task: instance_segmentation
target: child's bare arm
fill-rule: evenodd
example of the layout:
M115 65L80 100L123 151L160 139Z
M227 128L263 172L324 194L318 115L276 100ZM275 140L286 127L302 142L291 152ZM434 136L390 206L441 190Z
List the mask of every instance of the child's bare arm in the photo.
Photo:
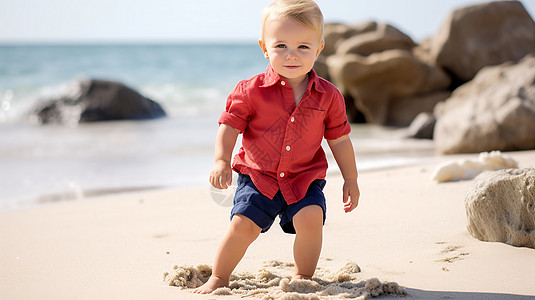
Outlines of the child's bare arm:
M355 157L352 143L348 135L346 135L334 140L327 140L329 146L341 171L344 180L343 191L343 196L344 210L346 213L351 211L357 207L360 195L360 191L357 183L358 174L356 166Z
M232 180L231 157L237 138L239 131L231 126L226 124L221 124L219 128L215 143L215 163L209 178L211 184L215 187L221 189L226 189L232 184Z

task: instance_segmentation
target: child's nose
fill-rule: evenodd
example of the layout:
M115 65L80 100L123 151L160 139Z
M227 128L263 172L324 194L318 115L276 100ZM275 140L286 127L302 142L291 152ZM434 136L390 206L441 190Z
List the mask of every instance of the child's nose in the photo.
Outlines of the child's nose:
M287 55L287 59L289 60L293 60L297 59L297 51L295 50L289 50Z

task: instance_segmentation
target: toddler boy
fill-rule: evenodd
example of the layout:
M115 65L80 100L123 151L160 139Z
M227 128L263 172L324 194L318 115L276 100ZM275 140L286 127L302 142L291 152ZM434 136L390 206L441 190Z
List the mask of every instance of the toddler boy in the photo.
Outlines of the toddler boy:
M209 293L218 288L229 285L229 276L244 255L248 247L261 233L268 230L278 215L281 219L280 224L284 232L295 234L294 249L295 279L309 279L313 276L321 251L326 208L323 190L328 162L321 146L322 138L326 139L344 178L343 191L343 205L345 212L351 212L357 205L360 194L357 179L357 172L353 147L348 135L351 129L345 114L345 102L339 91L329 82L317 76L312 68L323 47L323 16L317 4L311 0L278 0L264 9L262 21L262 34L258 44L269 63L266 71L238 84L228 98L225 110L219 120L220 125L216 140L214 167L210 174L210 182L215 188L226 189L231 185L232 169L239 173L238 184L231 213L230 227L220 243L216 255L212 275L206 283L192 292L197 293ZM231 155L239 133L243 133L242 146L231 165Z

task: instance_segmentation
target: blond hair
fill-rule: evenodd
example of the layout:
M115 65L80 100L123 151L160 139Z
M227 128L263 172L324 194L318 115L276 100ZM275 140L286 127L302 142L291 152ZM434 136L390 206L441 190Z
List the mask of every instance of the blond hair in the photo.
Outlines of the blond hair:
M319 7L315 1L311 0L276 0L276 1L264 8L262 16L262 26L261 39L264 40L265 25L270 20L288 18L296 22L305 27L315 31L320 35L320 42L323 42L323 15Z

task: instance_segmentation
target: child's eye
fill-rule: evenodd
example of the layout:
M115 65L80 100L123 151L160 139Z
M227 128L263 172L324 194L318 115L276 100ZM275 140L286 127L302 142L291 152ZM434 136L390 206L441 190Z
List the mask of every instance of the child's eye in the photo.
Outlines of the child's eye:
M305 45L301 45L300 44L299 49L309 49L309 47Z
M286 45L284 44L279 44L274 47L278 48L286 48Z

